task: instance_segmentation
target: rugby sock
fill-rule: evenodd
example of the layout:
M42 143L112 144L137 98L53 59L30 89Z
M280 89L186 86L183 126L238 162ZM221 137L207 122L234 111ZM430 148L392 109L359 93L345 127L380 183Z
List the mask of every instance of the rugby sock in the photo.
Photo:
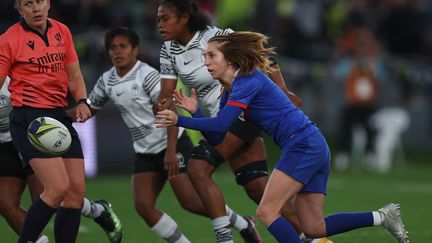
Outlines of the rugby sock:
M86 198L84 198L84 201L83 206L81 210L81 214L87 217L94 219L100 216L101 214L105 209L103 206L103 205L97 203Z
M51 207L47 204L40 198L35 201L27 211L25 219L20 234L18 242L21 243L33 242L38 239L43 229L45 228L53 214L56 212L56 209Z
M190 242L180 231L175 221L168 215L164 213L163 214L159 220L151 229L158 235L164 239L168 242L173 243L190 243Z
M48 237L44 235L43 235L40 237L39 238L35 243L50 243Z
M374 218L372 212L356 212L354 213L340 213L329 216L325 218L327 236L329 236L349 231L360 228L374 226Z
M373 218L373 226L381 226L384 220L384 216L379 213L381 212L375 211L372 212Z
M227 214L229 218L230 224L233 227L240 231L247 228L248 226L248 224L246 220L241 216L240 216L226 205L225 204Z
M81 209L68 208L60 207L57 211L57 213L54 224L54 230L55 242L68 243L75 243L77 236L80 223L81 213Z
M230 224L228 216L223 216L213 219L211 222L214 230L216 234L216 237L217 243L233 243L233 236L230 228Z
M286 219L281 216L279 216L276 220L271 223L267 229L276 239L279 242L283 242L283 243L287 242L292 243L301 243L298 233L296 231L293 227Z

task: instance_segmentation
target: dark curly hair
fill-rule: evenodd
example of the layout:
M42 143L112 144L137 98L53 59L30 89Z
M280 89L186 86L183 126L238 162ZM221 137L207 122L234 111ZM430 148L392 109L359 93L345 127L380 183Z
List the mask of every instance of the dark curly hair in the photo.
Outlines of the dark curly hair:
M209 19L199 8L195 1L189 0L161 0L159 5L171 6L175 8L177 13L177 17L183 14L188 14L189 16L188 28L190 32L194 32L198 31L205 30L208 25L210 24L210 20Z

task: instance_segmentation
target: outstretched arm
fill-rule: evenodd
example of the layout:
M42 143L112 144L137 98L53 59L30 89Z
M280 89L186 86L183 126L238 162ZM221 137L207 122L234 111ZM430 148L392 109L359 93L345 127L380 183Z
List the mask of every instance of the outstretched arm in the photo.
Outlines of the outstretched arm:
M198 107L196 96L196 92L194 88L191 91L191 96L189 97L183 94L182 88L178 91L174 91L174 99L177 106L186 110L195 118L203 118L204 116L201 111ZM225 132L217 132L201 131L202 134L209 143L214 146L220 144L223 140L225 136Z
M236 106L226 105L217 117L209 118L192 118L183 116L179 116L175 113L169 110L165 110L160 112L156 115L156 127L160 128L165 127L174 126L178 126L192 129L201 131L218 132L227 132L232 123L236 120L243 110L242 108Z

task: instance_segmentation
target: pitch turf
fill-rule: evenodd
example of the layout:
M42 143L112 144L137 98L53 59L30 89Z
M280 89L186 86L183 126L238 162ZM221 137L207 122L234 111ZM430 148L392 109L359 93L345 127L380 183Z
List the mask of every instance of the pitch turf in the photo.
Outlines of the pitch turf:
M364 172L332 173L329 182L325 211L326 215L340 211L368 211L372 209L377 209L390 202L397 202L401 204L402 216L410 234L411 242L432 242L432 226L431 222L432 214L431 208L432 194L431 165L411 165L406 168L397 169L385 175ZM165 242L157 237L149 229L144 222L135 212L132 202L129 176L123 176L101 177L88 180L87 189L87 197L95 200L103 198L110 201L121 220L125 230L124 243L153 242ZM205 218L188 213L181 209L174 197L168 184L159 198L159 207L172 216L178 223L181 229L191 241L200 243L215 242L213 232L210 226L210 221ZM255 211L255 206L246 196L243 190L235 184L233 176L225 165L213 176L223 190L228 204L239 213L253 215ZM330 238L335 242L358 243L383 243L397 242L381 228L377 227L357 230ZM104 232L91 220L82 217L78 243L92 243L107 242ZM4 220L0 218L0 243L16 242L17 237L10 229ZM276 242L260 223L257 223L264 242ZM52 222L45 231L53 241ZM235 232L235 242L242 242L239 234ZM24 199L24 205L28 207L28 198L27 195Z

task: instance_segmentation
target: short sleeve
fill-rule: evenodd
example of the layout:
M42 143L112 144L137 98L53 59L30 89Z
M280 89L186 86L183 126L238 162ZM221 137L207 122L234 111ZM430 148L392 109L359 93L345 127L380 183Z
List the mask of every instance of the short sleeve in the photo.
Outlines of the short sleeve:
M150 98L152 102L155 102L157 99L160 92L160 76L157 70L153 70L146 75L143 85L143 89Z
M167 43L164 43L161 48L160 55L160 76L161 78L172 79L177 79L177 75L178 75L175 69L175 67L171 60L171 55L170 57L169 49L167 45Z
M63 31L65 33L66 41L68 48L67 47L68 53L67 51L66 57L65 64L75 63L78 62L78 56L76 52L73 40L72 35L68 27L64 25L62 25Z
M3 35L1 36L0 37L0 76L6 77L9 73L12 61L12 53L11 48L8 41L7 41L5 36Z

